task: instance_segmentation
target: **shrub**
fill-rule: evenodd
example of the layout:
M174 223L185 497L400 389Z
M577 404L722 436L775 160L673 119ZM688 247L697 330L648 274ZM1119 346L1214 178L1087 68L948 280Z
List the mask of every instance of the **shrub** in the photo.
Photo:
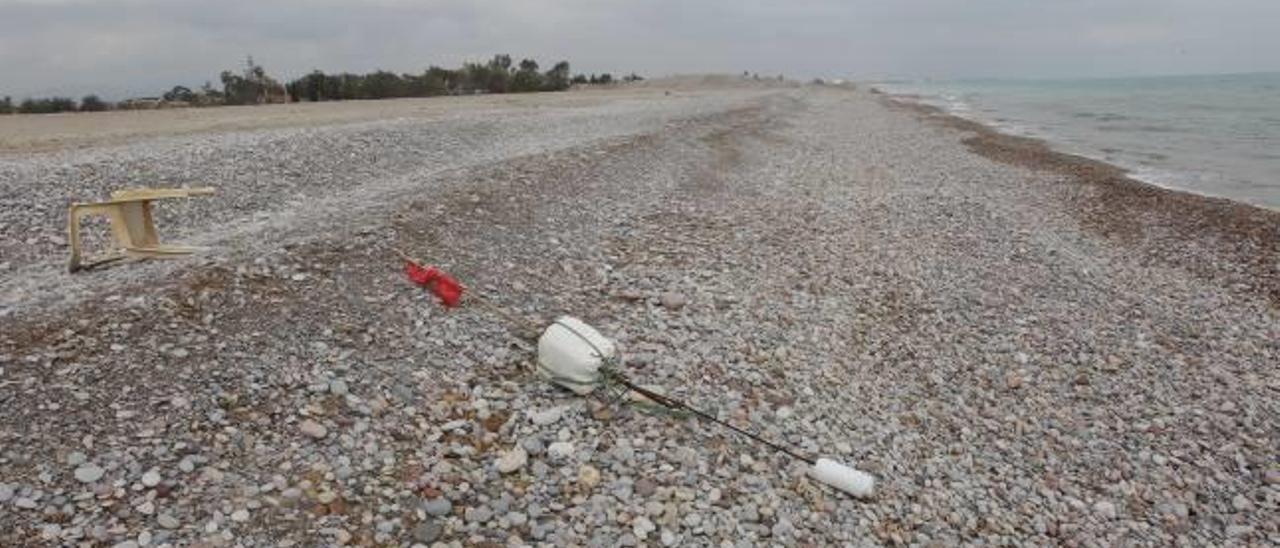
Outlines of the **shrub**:
M223 71L220 76L224 89L224 100L225 104L240 105L283 102L287 92L278 82L267 75L263 67L254 63L253 58L249 57L246 62L246 66L241 75L228 71Z
M544 89L550 91L559 91L568 89L570 82L570 64L566 61L560 61L547 71L543 79Z
M399 74L382 70L367 74L327 74L318 70L284 85L272 78L250 56L241 72L226 71L220 72L221 90L208 81L198 90L178 85L163 93L160 98L131 99L110 103L93 94L83 97L79 104L69 97L27 98L17 105L7 95L0 103L0 114L27 113L89 112L116 109L161 108L167 103L183 103L194 106L241 105L295 101L315 101L423 97L450 94L562 91L574 84L610 84L613 80L611 74L570 76L570 64L561 60L545 73L539 72L539 64L534 59L524 59L514 68L510 54L498 54L485 63L466 62L461 68L453 70L432 66L421 74ZM641 78L633 73L623 80L633 81Z
M194 103L196 98L195 93L190 89L184 86L175 86L169 91L163 94L163 99L168 102L179 102Z
M83 112L96 112L105 111L110 109L110 105L101 99L96 95L90 95L84 96L81 100L79 110Z
M33 114L47 114L65 112L72 112L76 111L76 103L73 99L62 97L52 97L54 98L34 99L26 99L19 105L18 110L20 113Z
M561 61L545 73L540 73L538 63L531 59L524 59L514 68L510 54L500 54L483 63L465 62L461 68L453 70L432 66L420 74L398 74L381 70L366 74L327 74L318 70L290 82L284 87L288 95L295 101L315 101L409 97L425 97L449 94L496 93L564 90L570 86L570 67L568 61ZM244 76L227 73L223 75L224 82L232 82L228 89L228 99L251 74L247 71ZM260 68L250 62L250 68Z
M529 59L525 59L521 61L519 68L512 79L510 87L510 91L515 92L530 92L542 90L542 76L538 71L539 67L535 60Z

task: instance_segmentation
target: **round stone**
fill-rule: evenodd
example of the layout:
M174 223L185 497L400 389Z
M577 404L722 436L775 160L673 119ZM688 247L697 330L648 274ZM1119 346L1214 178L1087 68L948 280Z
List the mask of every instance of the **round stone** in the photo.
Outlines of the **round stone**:
M415 540L425 544L429 544L436 541L443 534L443 526L439 523L432 519L421 522L414 527L412 533Z
M534 456L540 455L545 452L546 448L545 445L541 439L536 437L522 439L521 445L529 455Z
M327 436L327 428L320 423L310 420L305 420L298 426L301 433L314 439L321 439Z
M497 459L496 466L499 472L503 474L509 474L521 469L527 463L528 457L526 451L522 447L518 446L506 452L505 452Z
M485 506L475 507L467 508L464 513L464 517L467 522L481 524L490 520L493 515L492 510Z
M1244 511L1248 510L1252 507L1252 503L1249 498L1242 494L1236 494L1232 500L1232 507L1238 511Z
M537 426L548 426L559 421L562 415L562 410L559 406L541 411L530 413L529 417L531 422Z
M168 513L161 513L156 519L157 524L166 529L178 529L181 525L178 519L177 519Z
M340 379L335 379L329 383L329 392L335 395L342 396L349 393L349 388L346 382Z
M446 516L452 513L453 506L450 500L442 497L426 501L422 506L424 511L429 515L436 517L441 517Z
M645 540L650 533L657 529L651 520L644 516L640 516L632 521L632 532L639 540Z
M75 479L83 483L90 483L95 482L102 478L105 472L103 468L93 463L85 463L75 469L74 474Z
M663 307L669 310L677 310L684 307L687 303L687 299L681 294L672 292L668 292L661 295L660 300Z
M144 473L141 479L141 483L146 487L154 487L160 483L162 478L158 471L154 469L151 469Z
M584 465L579 468L578 479L579 484L588 490L593 488L601 481L601 473L595 467L588 465Z
M1280 469L1272 469L1267 471L1264 475L1264 482L1269 485L1280 485Z
M573 443L569 442L562 441L553 443L548 447L547 452L548 456L554 459L563 459L572 455L575 449Z

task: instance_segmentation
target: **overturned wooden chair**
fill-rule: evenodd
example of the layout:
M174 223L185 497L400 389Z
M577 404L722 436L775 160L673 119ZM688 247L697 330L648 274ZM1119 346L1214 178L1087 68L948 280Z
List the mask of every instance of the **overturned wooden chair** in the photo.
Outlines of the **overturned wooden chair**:
M90 203L73 203L69 208L68 234L71 253L68 267L71 273L127 258L170 258L190 254L203 249L196 247L165 245L160 243L154 224L151 205L156 200L183 198L214 194L214 188L185 188L181 189L138 189L115 191L109 201ZM105 256L86 261L82 256L80 230L81 218L90 215L100 215L108 217L117 248Z

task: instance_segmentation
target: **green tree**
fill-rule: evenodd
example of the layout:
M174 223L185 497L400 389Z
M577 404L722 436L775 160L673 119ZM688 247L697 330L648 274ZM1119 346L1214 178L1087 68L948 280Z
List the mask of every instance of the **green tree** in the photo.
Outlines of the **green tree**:
M344 73L337 76L337 83L335 89L335 95L340 100L354 100L363 98L363 77L355 74L348 73Z
M498 54L490 61L489 66L492 70L506 72L510 72L512 64L512 57L508 54Z
M459 72L460 73L458 81L456 85L456 91L460 93L472 93L489 90L491 71L489 65L484 65L468 62L463 65Z
M428 95L441 95L450 93L452 87L458 79L457 71L453 71L436 66L432 66L427 69L424 77L428 91Z
M362 92L361 98L368 99L382 99L406 96L404 83L400 76L387 71L379 70L364 77L361 88Z
M184 86L179 85L174 87L169 91L164 93L162 97L165 101L172 102L186 102L190 103L195 101L195 95L191 89Z
M483 89L491 93L505 93L510 91L512 72L511 68L512 64L512 57L508 54L497 54L489 63L484 72L485 82Z
M286 92L283 86L267 75L263 67L254 63L253 58L249 57L246 62L246 66L241 74L236 74L230 71L223 71L220 76L224 89L224 103L236 105L256 104L272 102L273 98L283 97Z
M402 75L405 83L405 95L411 97L427 97L447 94L447 77L442 75L438 67L432 67L420 75Z
M320 94L321 100L343 100L343 78L339 75L325 75L323 85Z
M538 71L538 64L533 59L525 59L520 62L519 68L511 80L510 91L515 92L530 92L542 90L542 76Z
M14 110L11 97L6 95L0 102L0 115L7 114L12 114Z
M568 89L570 82L570 64L566 61L560 61L554 65L552 69L548 70L544 76L543 82L545 90L552 91L559 91Z
M73 99L64 97L53 97L42 99L25 99L19 106L18 110L20 113L33 114L47 114L65 112L72 112L76 111L76 103Z
M96 95L90 95L83 97L80 103L79 110L82 112L96 112L105 111L110 109L110 105L101 99Z
M290 93L296 100L305 100L315 102L329 99L326 93L326 85L328 80L325 74L318 70L314 70L304 77L289 84L291 88Z
M511 56L500 53L485 63L468 62L455 71L433 65L421 74L398 74L382 70L366 74L326 74L318 70L288 83L283 89L295 100L316 101L361 99L380 99L400 97L425 97L448 94L477 93L502 93L515 91L566 90L571 82L569 62L561 61L544 74L538 72L538 62L526 58L513 70ZM241 87L251 87L247 82L266 77L261 71L247 70L243 76L227 72L222 75L229 93L237 92ZM250 62L250 68L260 68ZM243 102L246 98L234 99Z
M224 96L222 92L218 90L213 86L212 82L206 81L194 98L196 103L202 105L218 105L224 103Z

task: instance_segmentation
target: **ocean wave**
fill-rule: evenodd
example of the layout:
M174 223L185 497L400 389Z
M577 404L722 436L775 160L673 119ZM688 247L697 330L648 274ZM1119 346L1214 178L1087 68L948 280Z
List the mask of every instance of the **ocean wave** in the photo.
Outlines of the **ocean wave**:
M1150 124L1144 124L1140 125L1102 125L1096 126L1097 130L1104 132L1145 133L1179 133L1184 131L1176 127Z
M1133 118L1124 115L1113 113L1099 113L1086 111L1072 113L1070 116L1074 118L1090 119L1102 122L1112 122L1133 120Z
M1104 81L1041 83L1032 89L995 83L958 82L945 89L942 83L894 90L923 93L918 101L1008 134L1043 139L1054 149L1106 161L1132 171L1132 177L1156 185L1263 204L1280 204L1280 180L1276 171L1280 154L1280 108L1273 90L1280 89L1280 75L1239 77L1209 84L1203 79L1128 79Z

